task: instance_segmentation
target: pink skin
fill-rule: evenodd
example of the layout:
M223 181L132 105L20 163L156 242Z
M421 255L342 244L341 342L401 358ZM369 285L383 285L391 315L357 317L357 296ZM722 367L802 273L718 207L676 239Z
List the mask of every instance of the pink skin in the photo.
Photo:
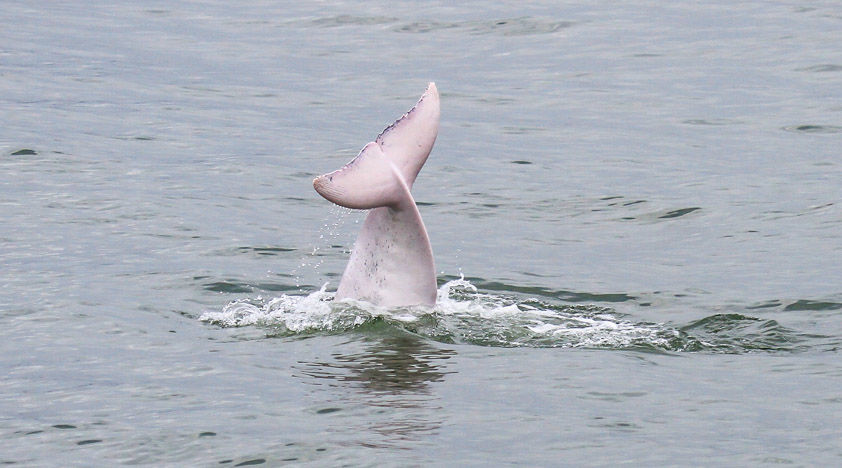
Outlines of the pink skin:
M341 206L357 209L370 209L356 241L336 294L336 300L349 299L361 300L385 307L416 306L434 306L437 292L433 254L425 227L410 191L412 185L432 149L437 135L440 111L438 93L434 83L430 83L425 93L414 107L381 133L374 142L368 143L354 159L339 170L317 177L313 183L317 192L327 199Z

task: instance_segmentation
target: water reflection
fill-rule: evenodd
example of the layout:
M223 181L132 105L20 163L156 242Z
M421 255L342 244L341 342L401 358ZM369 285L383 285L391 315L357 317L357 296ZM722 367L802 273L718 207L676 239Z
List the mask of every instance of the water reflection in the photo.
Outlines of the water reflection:
M313 383L343 390L340 394L330 396L331 413L341 413L345 411L364 412L364 417L343 418L342 421L352 426L366 425L363 427L335 427L334 431L343 432L350 431L361 436L376 434L376 440L366 437L357 443L369 446L392 446L421 439L441 427L443 422L441 410L438 400L431 388L433 383L441 381L449 373L446 369L447 361L456 353L452 350L437 347L418 337L404 333L364 337L360 343L364 349L358 352L344 354L335 352L330 361L304 362L298 368L298 377ZM329 413L321 409L321 414Z

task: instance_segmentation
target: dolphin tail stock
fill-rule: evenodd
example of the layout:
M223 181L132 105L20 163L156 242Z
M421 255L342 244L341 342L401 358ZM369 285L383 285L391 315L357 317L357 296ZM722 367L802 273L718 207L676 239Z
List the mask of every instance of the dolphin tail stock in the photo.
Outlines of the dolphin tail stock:
M326 199L340 206L355 209L368 209L384 206L395 206L403 201L431 151L436 139L440 112L438 92L434 83L430 83L425 92L413 108L381 132L374 142L368 143L355 158L339 170L318 177L312 182L316 191Z

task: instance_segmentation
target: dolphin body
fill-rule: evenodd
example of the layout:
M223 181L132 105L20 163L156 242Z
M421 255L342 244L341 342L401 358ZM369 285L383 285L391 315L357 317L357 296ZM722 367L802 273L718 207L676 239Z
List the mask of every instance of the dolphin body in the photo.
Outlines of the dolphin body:
M374 142L367 143L357 156L339 170L317 177L313 182L315 190L326 199L342 207L370 210L355 243L335 296L335 300L350 299L361 300L385 307L412 306L416 305L433 306L436 300L437 289L433 255L427 232L410 190L419 172L430 154L438 132L440 110L439 95L434 83L430 83L425 92L413 108L380 133Z

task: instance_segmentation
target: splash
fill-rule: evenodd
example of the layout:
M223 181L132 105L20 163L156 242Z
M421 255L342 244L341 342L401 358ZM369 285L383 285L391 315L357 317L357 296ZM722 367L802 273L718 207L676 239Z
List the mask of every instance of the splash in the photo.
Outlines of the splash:
M281 327L291 333L303 333L315 331L322 331L341 330L345 326L342 315L334 314L330 302L333 298L333 294L326 291L327 283L317 291L305 296L289 295L285 294L267 301L261 297L233 301L226 305L221 312L206 312L201 316L200 320L226 327L260 326ZM352 328L355 323L349 324Z
M319 245L326 246L330 246L336 243L342 235L342 228L353 211L349 209L336 205L332 205L330 209L329 221L325 221L319 231ZM325 259L325 255L321 250L323 248L317 245L309 252L303 255L297 267L292 270L291 274L295 279L296 286L301 293L305 292L303 288L303 271L318 273ZM358 223L358 218L353 222Z
M509 347L572 347L625 349L640 348L675 350L675 340L680 338L680 331L658 324L628 321L611 309L592 305L562 305L549 303L537 298L520 299L503 295L482 293L472 284L463 278L448 282L440 288L437 305L433 312L439 316L435 328L419 329L420 334L436 337L442 341L461 342L488 346Z
M333 293L327 292L327 285L308 295L284 295L268 300L262 298L239 300L227 304L221 312L206 312L199 319L224 327L258 326L267 328L273 333L288 336L318 333L339 334L379 323L445 343L503 347L574 347L676 351L688 345L679 330L657 324L628 321L611 309L590 305L560 305L533 298L526 299L483 293L463 277L443 284L438 291L437 305L433 308L408 308L388 309L357 301L347 300L333 302Z

